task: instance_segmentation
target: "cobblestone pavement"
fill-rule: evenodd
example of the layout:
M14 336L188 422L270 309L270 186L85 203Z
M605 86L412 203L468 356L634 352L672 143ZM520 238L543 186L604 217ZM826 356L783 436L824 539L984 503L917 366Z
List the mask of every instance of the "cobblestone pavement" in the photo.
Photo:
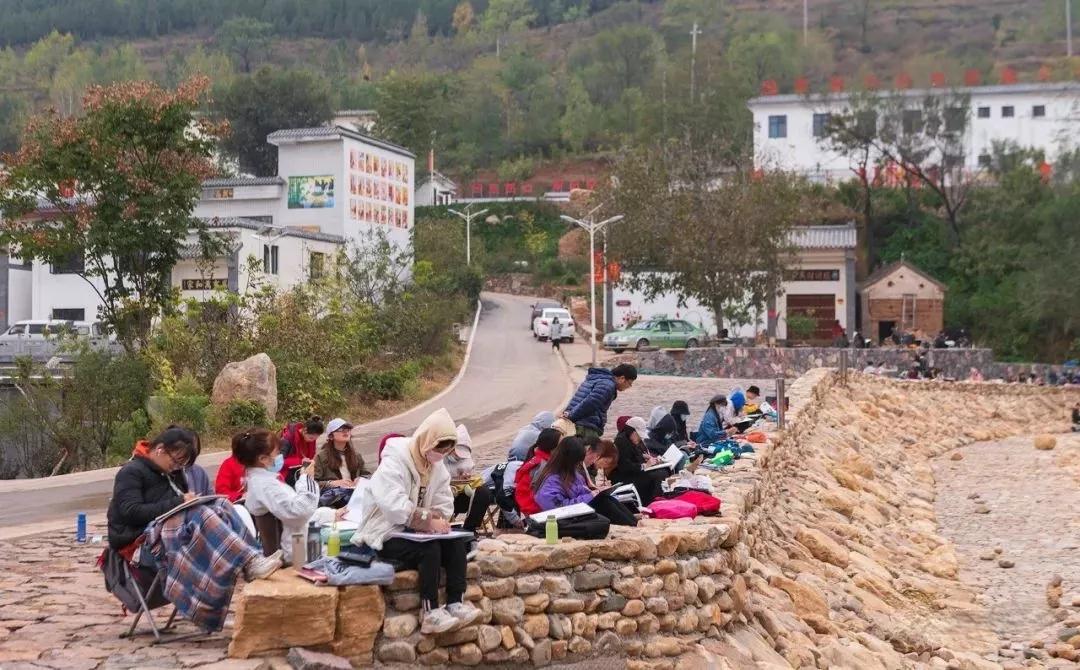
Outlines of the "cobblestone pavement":
M1080 605L1080 482L1066 465L1080 463L1080 434L1059 435L1054 451L1036 451L1031 437L1019 437L997 442L978 443L957 450L964 458L952 461L952 452L933 461L938 493L934 508L942 534L957 545L963 579L985 590L980 598L990 611L988 619L1003 639L1019 645L1040 637L1043 629L1052 628L1055 634L1069 619L1080 619L1075 610L1048 605L1047 586L1056 575L1062 579L1061 607Z

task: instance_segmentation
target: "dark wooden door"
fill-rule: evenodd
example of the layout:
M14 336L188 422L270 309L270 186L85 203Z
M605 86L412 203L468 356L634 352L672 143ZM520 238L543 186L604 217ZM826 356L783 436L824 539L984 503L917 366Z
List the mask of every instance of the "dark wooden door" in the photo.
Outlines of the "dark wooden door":
M816 320L816 329L807 342L830 344L832 340L832 327L836 319L835 312L835 298L834 294L804 295L794 295L788 294L786 298L786 311L788 315L797 314L810 317ZM790 333L788 339L792 339Z

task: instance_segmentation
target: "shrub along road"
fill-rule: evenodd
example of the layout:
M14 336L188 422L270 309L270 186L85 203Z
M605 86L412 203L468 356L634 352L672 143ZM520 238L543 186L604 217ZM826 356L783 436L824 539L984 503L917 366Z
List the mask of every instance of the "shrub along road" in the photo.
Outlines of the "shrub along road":
M491 462L503 451L516 431L541 410L554 409L566 400L570 389L570 381L561 358L553 354L549 345L536 342L524 327L532 299L499 294L483 294L483 306L466 369L456 385L444 395L424 403L404 414L357 427L354 432L354 441L369 467L375 464L378 441L382 435L391 432L410 434L429 412L444 406L457 422L466 424L472 436L478 461ZM86 512L94 519L102 518L108 503L116 468L41 479L0 482L0 540L54 528L73 527L75 513ZM204 454L199 461L213 479L220 463L228 453Z

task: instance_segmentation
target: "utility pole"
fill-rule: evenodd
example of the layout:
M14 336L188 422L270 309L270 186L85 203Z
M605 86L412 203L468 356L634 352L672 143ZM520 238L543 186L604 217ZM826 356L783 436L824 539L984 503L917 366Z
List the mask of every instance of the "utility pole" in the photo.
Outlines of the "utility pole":
M592 365L596 366L597 354L595 282L596 275L595 258L595 236L597 232L603 230L607 225L615 223L623 219L623 215L618 215L599 222L595 221L594 216L602 204L589 212L584 219L576 219L566 215L559 216L562 220L577 225L587 231L589 235L590 281L590 314L592 331L591 335Z
M473 218L481 216L488 212L487 208L478 212L471 212L472 202L465 207L465 213L452 209L447 210L463 219L466 223L466 246L467 266L471 266L471 222Z
M1072 0L1065 0L1066 18L1067 46L1067 55L1070 59L1073 55L1072 36L1071 9Z
M807 46L808 40L808 4L809 0L803 0L803 41L804 47Z
M690 101L693 105L695 98L695 91L696 53L697 37L703 33L698 28L698 23L694 21L690 35L692 39L692 46L690 70Z
M662 131L665 138L667 137L668 118L667 101L667 86L666 65L665 63L662 73Z

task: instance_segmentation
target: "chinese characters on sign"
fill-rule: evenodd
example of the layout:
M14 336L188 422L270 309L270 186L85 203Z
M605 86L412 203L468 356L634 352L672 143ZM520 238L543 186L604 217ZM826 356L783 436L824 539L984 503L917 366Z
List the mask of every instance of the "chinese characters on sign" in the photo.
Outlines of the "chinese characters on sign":
M840 273L839 269L801 269L799 270L789 270L784 273L785 280L790 282L799 281L817 282L826 281L839 281Z
M181 288L185 291L227 289L227 279L223 278L207 278L205 279L183 279Z
M409 164L405 161L374 155L358 149L352 149L349 153L349 186L350 198L349 216L352 220L402 228L409 227L410 184L411 174Z

